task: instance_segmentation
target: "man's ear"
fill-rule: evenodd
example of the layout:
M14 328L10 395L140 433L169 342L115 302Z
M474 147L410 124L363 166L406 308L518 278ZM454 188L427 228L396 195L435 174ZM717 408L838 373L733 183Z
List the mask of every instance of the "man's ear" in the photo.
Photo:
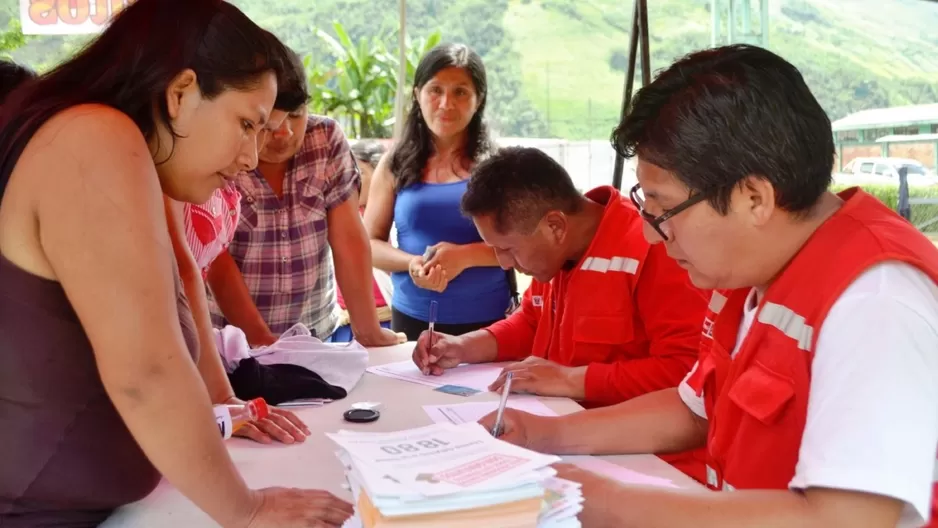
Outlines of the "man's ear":
M555 244L559 244L563 243L568 235L569 219L562 211L549 211L545 216L543 221L544 221L551 237Z
M777 195L773 185L767 178L756 175L750 175L743 179L734 191L732 200L734 210L748 217L753 225L758 226L765 225L775 212Z

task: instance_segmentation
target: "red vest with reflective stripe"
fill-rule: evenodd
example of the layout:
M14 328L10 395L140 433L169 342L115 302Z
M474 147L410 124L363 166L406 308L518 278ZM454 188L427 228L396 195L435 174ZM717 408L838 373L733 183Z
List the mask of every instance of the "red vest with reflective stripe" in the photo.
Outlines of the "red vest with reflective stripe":
M709 423L708 444L708 486L714 489L786 489L794 474L806 419L814 347L820 329L831 306L860 274L874 265L886 261L905 262L922 270L938 284L938 248L916 229L869 194L855 188L840 193L846 203L818 229L763 295L753 322L735 358L729 358L735 346L748 289L714 292L705 324L698 367L688 383L699 393L702 389Z

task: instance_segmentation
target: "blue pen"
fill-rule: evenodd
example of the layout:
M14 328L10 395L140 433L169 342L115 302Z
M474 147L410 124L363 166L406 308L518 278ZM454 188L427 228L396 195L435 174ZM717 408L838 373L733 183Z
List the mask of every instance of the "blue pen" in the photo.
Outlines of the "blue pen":
M437 317L437 311L438 303L435 301L431 301L429 309L428 344L428 356L433 347L434 327ZM429 374L429 365L425 370L424 374Z

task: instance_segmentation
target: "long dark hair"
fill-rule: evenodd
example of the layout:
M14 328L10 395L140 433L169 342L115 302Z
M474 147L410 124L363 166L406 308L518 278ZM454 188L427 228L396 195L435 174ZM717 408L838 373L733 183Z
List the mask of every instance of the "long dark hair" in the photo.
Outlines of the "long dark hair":
M20 64L5 59L0 61L0 106L13 91L21 86L26 82L36 78L36 73L29 68Z
M17 90L0 115L0 197L4 191L17 160L31 137L49 118L70 107L88 103L108 105L128 115L148 139L155 133L158 120L166 126L170 123L165 92L176 75L188 68L196 73L198 85L203 97L213 98L227 89L251 89L265 73L274 72L279 79L283 78L283 46L231 4L220 0L138 0L120 12L106 30L77 55L41 77L24 90Z
M468 136L463 153L465 158L474 162L493 149L486 125L483 119L487 96L487 80L484 65L479 55L469 47L461 44L440 44L427 53L421 60L416 69L414 87L411 94L411 106L404 125L402 134L394 149L391 160L391 171L394 176L395 187L397 191L421 181L423 171L433 151L432 134L423 117L416 94L425 85L432 80L437 73L446 68L457 67L466 70L473 82L479 101L477 110L467 127Z

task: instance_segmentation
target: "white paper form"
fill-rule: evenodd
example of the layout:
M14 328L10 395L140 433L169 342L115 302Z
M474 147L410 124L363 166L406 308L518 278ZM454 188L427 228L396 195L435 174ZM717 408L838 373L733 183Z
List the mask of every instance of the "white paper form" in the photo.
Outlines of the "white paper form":
M446 370L442 375L424 375L410 359L409 360L367 368L367 372L381 376L388 377L432 387L438 387L446 385L454 385L472 388L486 393L490 384L496 380L503 368L503 364L464 364L454 368Z
M542 482L548 465L560 461L559 457L537 453L495 439L478 424L449 425L440 424L421 428L382 434L359 434L343 432L327 435L352 457L355 468L363 474L365 486L370 488L372 482L394 482L400 497L405 488L428 497L470 491L479 491L496 488L515 487L531 482Z
M487 401L483 402L472 402L444 405L423 405L425 411L435 423L448 423L457 424L477 422L485 416L497 410L499 401ZM512 396L508 398L506 406L510 408L541 416L558 416L555 412L534 396Z

